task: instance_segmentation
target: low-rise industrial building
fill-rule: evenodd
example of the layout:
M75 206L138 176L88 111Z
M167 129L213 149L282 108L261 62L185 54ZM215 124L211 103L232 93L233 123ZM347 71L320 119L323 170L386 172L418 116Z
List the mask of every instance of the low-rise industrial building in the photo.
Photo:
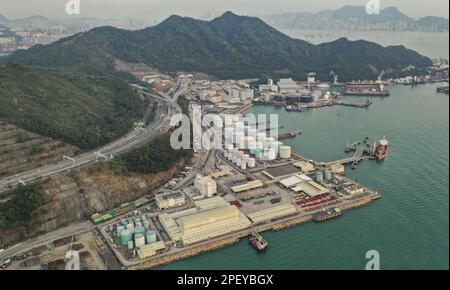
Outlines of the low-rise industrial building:
M145 259L152 256L156 255L158 251L164 250L165 249L165 245L163 241L159 241L154 243L143 246L137 250L137 253L139 257L140 260Z
M186 204L186 200L184 195L181 192L177 191L178 192L172 192L162 193L155 196L155 198L157 205L159 209L167 209L182 206Z
M294 205L290 204L282 204L284 205L273 206L269 208L247 214L248 218L254 223L261 223L261 222L273 220L279 218L297 213L297 211Z
M238 193L250 190L259 188L264 186L263 182L260 180L256 180L247 183L231 187L231 189L234 193Z
M179 241L186 245L199 242L224 235L250 227L251 223L247 217L239 211L237 207L230 204L220 197L216 197L205 200L194 202L195 207L190 209L170 214L160 214L159 219L165 230L174 243Z
M294 93L300 90L300 86L291 78L287 78L289 79L280 79L278 83L277 84L280 92L283 93Z
M293 164L296 167L300 169L301 169L301 171L306 173L311 172L315 170L314 165L308 162L304 161L300 161Z

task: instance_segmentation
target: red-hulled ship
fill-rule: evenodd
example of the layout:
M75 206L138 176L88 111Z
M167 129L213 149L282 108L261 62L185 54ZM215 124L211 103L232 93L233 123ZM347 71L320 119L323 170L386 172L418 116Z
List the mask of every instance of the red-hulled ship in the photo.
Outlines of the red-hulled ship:
M377 160L385 160L388 155L389 149L389 141L385 138L383 138L383 139L379 141L376 150L376 156Z

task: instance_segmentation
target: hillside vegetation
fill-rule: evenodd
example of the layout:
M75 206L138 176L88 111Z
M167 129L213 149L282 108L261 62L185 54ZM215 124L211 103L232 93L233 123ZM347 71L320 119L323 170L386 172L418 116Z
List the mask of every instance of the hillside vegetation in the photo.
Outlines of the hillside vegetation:
M319 45L314 45L298 39L293 39L271 27L258 18L241 16L229 12L209 22L176 16L172 16L156 26L137 31L129 31L108 27L102 27L64 39L46 46L36 46L28 50L15 53L8 60L36 66L53 67L78 67L91 71L113 71L114 60L118 59L131 63L144 63L165 72L172 73L181 71L202 72L221 78L236 78L270 76L291 76L298 79L305 77L308 72L315 71L322 80L328 80L330 71L334 69L342 81L356 79L374 79L383 70L390 72L398 71L410 65L422 68L431 65L431 60L413 51L401 46L391 47L383 47L377 44L365 41L351 41L343 39Z
M91 149L120 137L132 128L134 122L142 118L144 107L139 97L134 95L126 82L113 75L95 75L81 72L39 68L13 64L7 64L0 67L0 119L32 132L57 139L84 149Z

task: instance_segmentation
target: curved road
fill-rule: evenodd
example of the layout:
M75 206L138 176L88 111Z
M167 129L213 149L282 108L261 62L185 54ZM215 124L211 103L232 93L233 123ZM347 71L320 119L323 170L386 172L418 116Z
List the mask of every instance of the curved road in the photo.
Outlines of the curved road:
M25 184L35 182L50 177L62 175L81 167L87 166L102 160L108 160L118 154L139 146L147 142L159 134L162 130L167 129L170 125L170 117L174 114L183 112L177 102L178 97L188 89L189 85L189 80L183 79L178 81L174 89L171 94L161 94L161 96L157 96L148 92L146 88L136 85L132 85L140 94L158 99L164 102L169 114L166 115L161 113L161 104L158 105L157 115L153 121L146 128L138 127L123 137L97 150L82 154L76 157L72 160L66 159L60 162L7 177L4 179L0 180L0 196L6 191L14 188L20 184Z

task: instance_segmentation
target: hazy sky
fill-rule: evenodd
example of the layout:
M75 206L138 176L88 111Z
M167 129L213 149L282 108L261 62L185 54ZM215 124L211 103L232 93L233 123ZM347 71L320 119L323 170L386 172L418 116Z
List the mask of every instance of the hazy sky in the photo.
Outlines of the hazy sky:
M285 12L298 12L303 11L314 12L322 10L338 8L347 5L364 5L369 0L81 0L81 17L112 18L129 18L153 20L160 20L173 14L197 17L201 16L208 12L223 11L230 10L239 14L273 14ZM70 17L65 14L65 4L70 0L0 0L0 14L12 19L25 17L33 15L42 15L55 18ZM449 17L449 0L380 0L382 8L396 6L403 12L413 17L419 17L429 15Z

